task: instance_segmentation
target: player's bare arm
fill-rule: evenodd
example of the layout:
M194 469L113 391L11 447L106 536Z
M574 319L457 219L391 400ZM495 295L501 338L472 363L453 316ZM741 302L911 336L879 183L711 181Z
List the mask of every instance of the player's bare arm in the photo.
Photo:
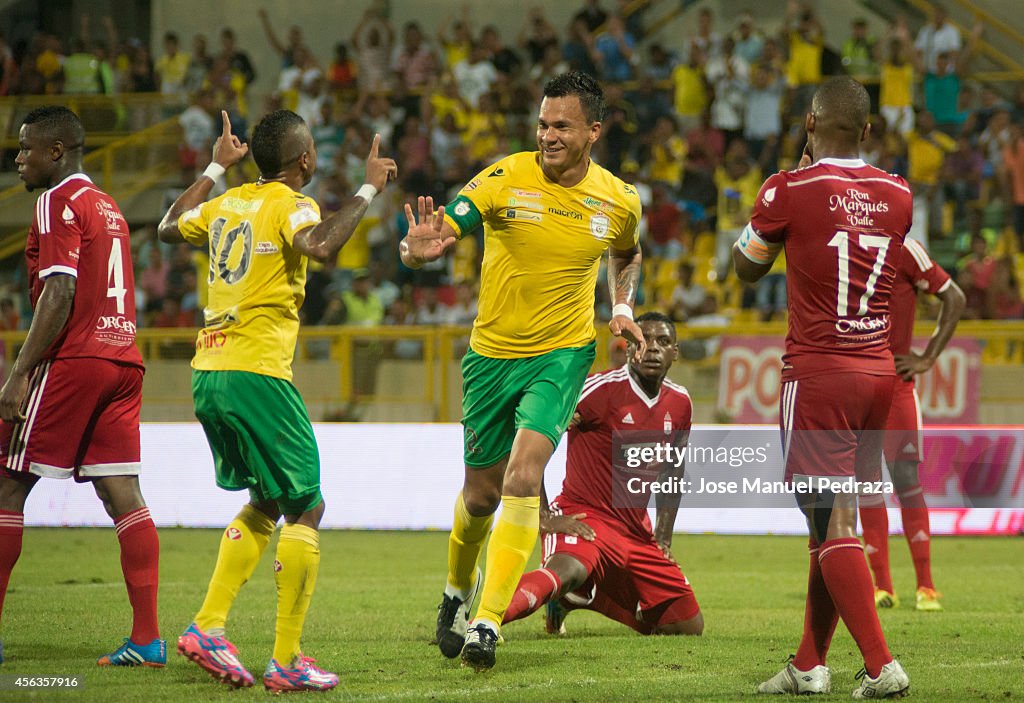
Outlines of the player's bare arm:
M349 199L339 211L316 225L296 233L293 239L293 245L296 250L309 257L323 262L334 258L351 237L369 205L369 200L357 194ZM397 165L392 158L379 157L380 135L376 133L366 163L366 173L365 182L377 192L382 192L387 183L397 177Z
M613 316L608 326L614 335L623 337L636 345L635 359L640 360L646 350L646 342L643 334L638 325L633 321L631 314L617 314L616 309L622 304L631 310L634 304L640 276L642 261L642 253L639 244L629 249L621 250L610 247L608 263L608 283L613 303Z
M67 274L52 274L46 278L42 292L37 303L26 340L0 392L0 417L6 422L20 422L25 420L23 406L27 393L30 374L45 353L60 334L68 320L74 299L77 281L75 277Z
M896 370L905 381L911 381L914 375L925 373L931 368L948 343L954 333L966 303L966 296L956 283L951 280L946 288L936 295L942 301L936 328L923 354L911 353L894 357Z
M681 493L676 491L655 494L656 515L654 531L655 540L667 558L675 560L671 550L673 531L681 499ZM684 464L680 463L679 467L669 464L657 479L659 483L674 478L682 479L684 475Z
M182 214L200 205L206 201L215 183L215 179L207 170L188 189L177 198L158 226L158 236L161 241L167 243L179 243L185 241L178 229L178 221ZM230 120L226 111L222 111L223 130L213 146L212 162L226 170L243 159L248 152L249 147L232 134Z
M457 240L455 231L444 219L444 206L434 209L433 198L420 196L417 200L418 218L414 215L412 207L407 202L405 209L409 227L408 232L399 245L400 256L403 264L410 268L417 269L429 262L438 259L454 246Z

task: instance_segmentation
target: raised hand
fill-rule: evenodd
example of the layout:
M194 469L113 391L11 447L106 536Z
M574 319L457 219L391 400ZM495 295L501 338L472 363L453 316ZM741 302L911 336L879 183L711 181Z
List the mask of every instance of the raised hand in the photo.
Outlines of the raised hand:
M397 179L397 163L392 159L378 156L381 134L375 134L366 163L366 183L374 186L378 192L383 190L387 182Z
M226 169L239 162L247 155L249 147L241 142L231 131L231 123L227 112L222 110L223 131L213 146L213 161Z
M409 203L404 206L409 227L408 232L400 244L401 259L410 267L417 268L428 262L438 259L457 242L454 236L445 237L442 232L444 221L444 208L440 207L435 212L432 198L420 196L417 201L418 211L418 222Z

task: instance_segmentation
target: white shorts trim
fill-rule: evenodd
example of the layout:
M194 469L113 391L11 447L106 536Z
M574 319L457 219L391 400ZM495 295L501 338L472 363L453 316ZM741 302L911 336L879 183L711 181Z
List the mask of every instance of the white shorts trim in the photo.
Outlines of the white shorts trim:
M30 462L28 470L31 474L45 478L67 479L72 477L74 469L43 464L35 462Z
M79 468L79 475L83 477L131 476L137 476L141 474L141 462L124 462L122 463L115 463L92 465L84 465Z

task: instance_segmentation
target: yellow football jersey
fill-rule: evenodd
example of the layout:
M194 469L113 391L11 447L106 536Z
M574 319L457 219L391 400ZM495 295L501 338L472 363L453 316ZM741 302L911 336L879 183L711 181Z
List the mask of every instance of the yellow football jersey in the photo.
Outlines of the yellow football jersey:
M481 172L462 189L456 199L446 208L445 219L461 236L484 224L484 248L478 309L471 340L472 349L485 357L518 358L542 354L557 349L579 347L595 340L594 314L595 292L601 257L610 246L623 251L637 245L641 206L636 190L593 162L582 182L568 189L549 181L541 170L538 152L524 152L504 158Z
M245 184L183 214L177 223L185 240L194 245L209 244L208 302L204 311L205 327L200 333L192 366L200 370L237 370L253 372L288 380L292 378L291 366L299 327L298 310L303 302L307 259L291 246L296 233L320 222L319 206L313 200L278 182Z

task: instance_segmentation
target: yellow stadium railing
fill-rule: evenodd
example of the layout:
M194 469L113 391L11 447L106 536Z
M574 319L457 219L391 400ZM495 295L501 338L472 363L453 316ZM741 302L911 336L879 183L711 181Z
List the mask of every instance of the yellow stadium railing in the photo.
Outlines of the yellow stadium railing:
M465 350L470 332L469 327L413 326L389 327L307 327L300 331L295 360L296 377L308 403L317 402L328 405L363 404L417 405L428 409L424 415L435 421L457 421L459 374L457 364ZM197 333L194 329L148 329L138 331L137 342L150 368L146 386L152 389L145 402L187 404L189 400L188 369ZM1024 322L963 321L958 328L957 336L977 339L982 346L982 366L1024 366ZM721 327L678 327L679 340L706 339L723 335L783 337L786 330L784 322L734 324ZM8 369L25 337L25 332L1 332L0 337L5 365ZM594 369L608 368L609 332L601 326ZM716 373L718 360L714 357L698 362L678 361L677 365L696 364L710 373ZM914 332L924 338L932 332L934 323L924 321ZM1024 385L1014 394L1024 403Z

